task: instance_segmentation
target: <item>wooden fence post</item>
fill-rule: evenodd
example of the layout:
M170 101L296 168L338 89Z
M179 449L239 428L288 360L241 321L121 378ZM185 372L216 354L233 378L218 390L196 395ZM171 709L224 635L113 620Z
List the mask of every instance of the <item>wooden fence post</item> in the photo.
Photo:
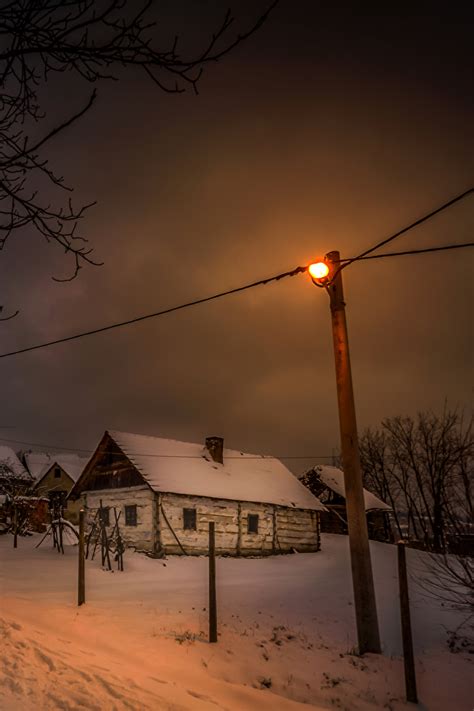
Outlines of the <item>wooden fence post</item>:
M217 643L217 617L216 594L216 575L215 552L215 522L209 522L209 643Z
M13 546L16 549L18 545L17 541L18 533L18 510L16 501L14 505L13 516L14 537Z
M85 548L84 525L85 512L82 508L79 513L79 549L78 572L78 607L85 603Z
M415 703L418 703L412 632L409 601L408 581L406 561L406 543L402 540L397 543L398 555L398 563L400 602L401 621L404 663L406 694L407 701Z

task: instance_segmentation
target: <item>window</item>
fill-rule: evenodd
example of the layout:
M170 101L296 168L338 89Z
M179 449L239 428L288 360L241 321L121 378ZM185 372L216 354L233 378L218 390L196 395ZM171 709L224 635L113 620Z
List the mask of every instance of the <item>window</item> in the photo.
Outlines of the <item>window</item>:
M125 525L130 526L137 526L137 505L130 505L125 507Z
M183 511L183 526L184 530L196 530L196 509L184 508Z
M60 467L55 467L54 472L54 478L60 478L61 476L61 471Z
M248 516L247 529L248 533L258 533L258 524L259 518L258 514L248 514Z
M103 522L106 527L110 526L110 512L109 507L102 507L101 511L102 519Z

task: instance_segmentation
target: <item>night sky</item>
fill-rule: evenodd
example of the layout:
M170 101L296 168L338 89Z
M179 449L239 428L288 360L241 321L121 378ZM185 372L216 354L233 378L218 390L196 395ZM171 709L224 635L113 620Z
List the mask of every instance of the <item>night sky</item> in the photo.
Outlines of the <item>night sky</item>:
M316 260L335 248L345 257L353 256L474 184L472 23L460 4L403 3L380 15L362 4L282 1L261 30L219 63L207 67L195 94L165 95L142 76L126 71L117 82L101 83L97 104L79 123L48 147L50 162L74 186L77 203L98 199L81 226L105 266L84 268L73 283L56 283L50 276L66 276L73 268L67 257L30 231L13 235L0 255L1 300L6 312L20 308L20 316L0 325L1 352L94 328L228 289ZM107 428L199 442L207 435L222 435L229 447L281 456L328 456L340 446L328 297L302 275L128 328L1 360L1 437L74 448L93 448ZM449 405L468 409L472 404L472 250L456 251L354 264L343 272L359 432L386 417ZM222 2L164 2L160 38L181 34L182 48L200 46L222 19ZM471 197L391 244L387 251L473 241L474 201ZM42 96L49 120L61 119L84 104L91 86L62 76L48 84ZM245 28L265 5L260 2L239 2L233 8L238 28ZM287 462L296 473L312 460Z

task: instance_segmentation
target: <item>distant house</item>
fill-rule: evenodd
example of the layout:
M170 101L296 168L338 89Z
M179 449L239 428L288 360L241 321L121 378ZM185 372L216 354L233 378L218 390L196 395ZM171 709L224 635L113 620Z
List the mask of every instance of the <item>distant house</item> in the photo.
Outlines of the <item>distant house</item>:
M0 445L0 494L8 494L19 495L26 492L31 486L33 482L31 475L26 469L13 449L7 446Z
M68 453L58 453L26 452L23 457L34 482L32 492L35 496L47 497L51 503L58 501L65 507L64 516L73 523L77 523L80 502L67 501L67 497L73 486L79 477L90 457L82 457L76 454Z
M214 520L216 531L216 553L236 556L267 555L296 551L316 551L320 549L319 516L324 507L294 476L280 461L272 457L252 455L224 448L222 438L209 437L203 445L106 430L93 456L69 494L69 500L82 499L87 507L89 521L102 501L103 507L114 508L120 513L121 534L126 544L153 554L205 554L208 549L208 523ZM113 526L113 515L105 515Z
M344 474L342 470L332 466L318 465L301 476L300 481L316 496L323 502L327 510L321 513L321 532L348 534L345 494ZM393 535L390 522L389 513L392 508L366 489L364 489L364 500L367 519L369 538L385 542L393 542Z
M44 512L45 502L38 498L33 498L27 495L33 483L33 479L14 450L6 446L0 446L0 532L11 531L15 521L20 532L27 528L35 530L41 530L41 518Z

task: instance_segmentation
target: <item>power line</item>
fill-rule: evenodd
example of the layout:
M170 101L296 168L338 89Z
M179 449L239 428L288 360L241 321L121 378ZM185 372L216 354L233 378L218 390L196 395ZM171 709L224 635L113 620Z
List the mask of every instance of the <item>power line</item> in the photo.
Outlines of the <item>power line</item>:
M453 198L447 202L393 234L377 243L375 245L364 251L356 257L349 260L345 263L341 265L334 276L333 281L338 272L345 268L354 262L362 259L376 250L423 223L462 200L466 197L474 193L474 189L472 187Z
M297 267L291 270L232 289L155 312L80 333L27 347L13 351L0 354L0 358L4 358L52 346L130 325L153 318L166 315L171 313L237 293L302 273L307 271L309 265ZM431 218L474 192L474 187L459 195L387 238L379 242L356 257L340 260L340 265L332 279L342 270L354 262L370 258L377 258L367 256L377 249ZM474 246L472 242L459 245L448 245L420 250L413 250L376 256L382 258L423 253Z
M308 266L299 266L292 270L239 287L163 310L106 326L66 337L1 354L0 358L4 358L70 341L133 324L138 322L157 317L223 297L227 295L233 294L288 277L307 272ZM474 247L474 243L460 243L462 244L447 245L416 250L410 250L399 252L367 256L361 256L353 258L340 259L342 268L355 261L360 261L368 259L375 259L450 250L470 247Z
M357 261L378 259L392 257L420 254L443 251L463 248L474 247L474 242L467 243L461 243L436 247L432 247L420 249L407 250L399 252L386 253L374 255L369 255L361 257L342 259L338 260L342 263Z
M48 453L53 456L58 453L50 450L60 450L74 454L81 453L91 455L97 450L67 447L56 445L41 443L37 443L19 440L3 438L0 437L0 442L4 442L27 445L31 447L37 447L51 451L38 453ZM226 456L226 460L242 460L283 459L301 460L306 459L331 459L334 455L248 455L244 454L237 456ZM134 452L124 452L126 456L132 457L137 456L142 456L154 458L179 459L202 459L202 455L185 455L163 454L158 454Z
M74 340L115 329L174 312L197 305L214 300L236 293L288 277L294 276L307 270L307 266L299 266L294 269L268 278L259 280L233 289L228 290L206 297L185 303L159 311L137 317L73 335L35 345L14 351L0 354L0 358L4 358Z

